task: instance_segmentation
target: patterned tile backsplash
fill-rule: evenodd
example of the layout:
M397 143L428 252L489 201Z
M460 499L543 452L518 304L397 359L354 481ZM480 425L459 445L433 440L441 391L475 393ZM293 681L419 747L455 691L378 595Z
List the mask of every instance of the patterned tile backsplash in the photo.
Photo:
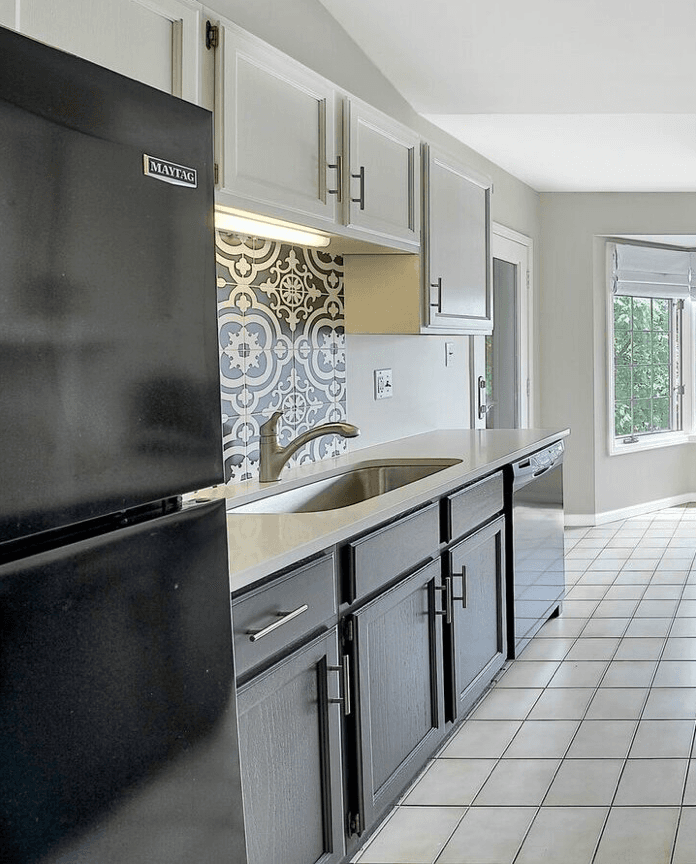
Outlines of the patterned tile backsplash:
M216 238L218 311L225 481L242 481L258 475L260 426L277 410L285 412L279 426L279 441L284 445L299 434L321 423L346 419L346 360L342 258L316 250L284 245L276 242L218 234ZM347 449L345 440L337 436L324 436L309 443L292 458L290 465L333 456Z

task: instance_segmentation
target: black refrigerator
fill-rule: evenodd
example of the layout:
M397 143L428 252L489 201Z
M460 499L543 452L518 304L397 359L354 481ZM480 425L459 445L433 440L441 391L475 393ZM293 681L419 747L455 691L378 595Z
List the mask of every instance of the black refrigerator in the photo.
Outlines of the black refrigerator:
M0 27L0 861L111 864L242 864L246 861L239 767L224 503L182 507L183 493L222 482L222 463L214 266L212 120L209 112Z

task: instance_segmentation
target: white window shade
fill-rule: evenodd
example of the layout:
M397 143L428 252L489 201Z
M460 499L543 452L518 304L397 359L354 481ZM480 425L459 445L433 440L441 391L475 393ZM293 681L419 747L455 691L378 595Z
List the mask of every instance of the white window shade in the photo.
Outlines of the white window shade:
M669 249L616 243L612 252L613 270L612 289L614 294L643 297L685 299L696 299L696 279L694 253L685 250Z

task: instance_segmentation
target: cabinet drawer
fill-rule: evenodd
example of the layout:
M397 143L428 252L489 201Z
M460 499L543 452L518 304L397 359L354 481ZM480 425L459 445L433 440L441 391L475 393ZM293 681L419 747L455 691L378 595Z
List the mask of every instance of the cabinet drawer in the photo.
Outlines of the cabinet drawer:
M501 471L447 497L447 542L470 532L503 509L503 476Z
M238 677L319 626L337 612L336 600L334 555L330 555L280 577L272 583L233 601L232 606L236 667Z
M432 504L347 545L345 552L346 557L342 601L351 602L370 593L425 560L436 552L439 544L439 527L438 504Z

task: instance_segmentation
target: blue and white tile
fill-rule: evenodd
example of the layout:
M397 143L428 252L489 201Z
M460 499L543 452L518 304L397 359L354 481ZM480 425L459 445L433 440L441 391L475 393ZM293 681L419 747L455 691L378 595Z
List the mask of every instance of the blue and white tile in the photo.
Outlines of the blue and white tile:
M286 246L262 240L241 240L218 234L217 253L217 281L220 346L221 391L223 400L224 446L227 479L241 479L258 473L258 428L277 409L285 414L278 425L281 445L313 426L345 418L345 345L342 261L326 253ZM345 440L335 436L320 437L298 452L292 461L301 462L329 457L345 450Z

